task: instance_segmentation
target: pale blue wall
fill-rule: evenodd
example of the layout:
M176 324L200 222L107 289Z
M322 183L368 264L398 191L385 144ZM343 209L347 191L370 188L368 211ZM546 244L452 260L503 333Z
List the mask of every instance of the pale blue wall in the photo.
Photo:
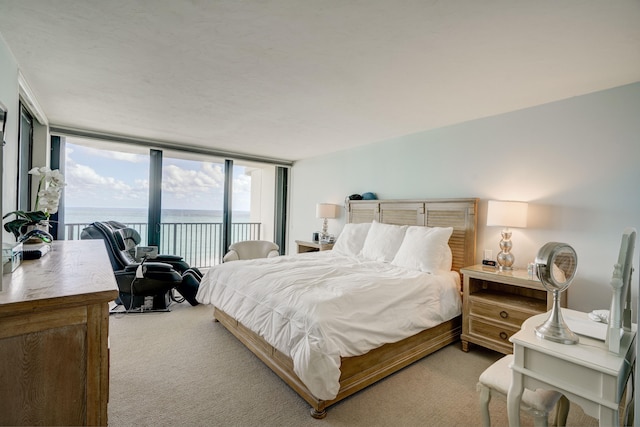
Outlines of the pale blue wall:
M385 199L475 197L480 198L477 260L481 260L483 248L493 249L494 257L499 250L500 228L485 226L487 199L530 201L528 229L514 229L513 239L516 264L523 266L534 259L538 249L549 240L570 243L579 255L578 276L569 290L569 307L582 310L607 307L610 296L609 282L620 243L621 234L625 226L640 227L640 83L629 85L531 108L402 137L295 163L292 173L291 215L289 251L295 251L294 239L309 239L312 232L320 229L320 221L315 218L315 203L320 202L343 204L346 195L370 191ZM338 234L345 221L344 210L341 218L330 221L330 232ZM636 269L640 250L635 255Z

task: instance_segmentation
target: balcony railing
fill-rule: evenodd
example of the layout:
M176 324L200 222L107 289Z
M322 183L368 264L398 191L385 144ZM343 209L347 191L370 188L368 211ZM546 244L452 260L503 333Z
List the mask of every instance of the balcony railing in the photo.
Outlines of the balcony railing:
M161 223L159 253L179 255L191 266L206 268L221 263L225 251L222 245L222 223ZM231 243L246 240L259 240L261 235L261 223L231 223ZM65 225L65 240L79 240L82 230L91 224L72 223ZM140 244L144 246L147 242L147 223L127 223L126 225L138 231L142 240Z

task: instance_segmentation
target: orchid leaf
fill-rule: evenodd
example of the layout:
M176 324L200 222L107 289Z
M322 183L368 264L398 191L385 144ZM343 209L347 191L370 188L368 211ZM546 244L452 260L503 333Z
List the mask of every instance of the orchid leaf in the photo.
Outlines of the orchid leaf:
M15 219L4 224L4 228L7 232L11 232L18 239L23 232L23 228L30 225L36 225L47 221L49 217L47 214L42 211L23 211L19 210L8 213L2 217L5 219L11 215L15 215Z

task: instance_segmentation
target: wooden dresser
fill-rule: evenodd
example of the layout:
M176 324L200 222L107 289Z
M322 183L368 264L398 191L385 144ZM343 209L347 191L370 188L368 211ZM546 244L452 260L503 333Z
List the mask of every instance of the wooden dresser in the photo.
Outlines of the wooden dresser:
M51 251L39 260L24 261L14 272L3 276L3 289L0 293L0 425L107 425L107 407L109 391L109 357L108 340L109 310L108 303L117 297L117 285L103 240L55 241Z

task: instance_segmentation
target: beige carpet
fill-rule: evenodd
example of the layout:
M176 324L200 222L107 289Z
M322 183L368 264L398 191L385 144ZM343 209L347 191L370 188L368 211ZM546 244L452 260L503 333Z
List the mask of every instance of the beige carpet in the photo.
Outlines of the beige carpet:
M218 323L213 323L211 306L192 306L184 304L173 304L171 313L112 315L110 321L111 368L110 381L109 423L113 426L408 426L473 426L481 424L476 384L480 373L502 355L475 346L468 354L461 351L459 343L450 345L330 408L324 421L309 417L309 405ZM507 426L506 399L498 397L492 400L490 409L494 426ZM571 426L596 426L598 421L585 415L577 405L572 405L567 424ZM523 412L522 423L527 426L533 425L533 419Z

